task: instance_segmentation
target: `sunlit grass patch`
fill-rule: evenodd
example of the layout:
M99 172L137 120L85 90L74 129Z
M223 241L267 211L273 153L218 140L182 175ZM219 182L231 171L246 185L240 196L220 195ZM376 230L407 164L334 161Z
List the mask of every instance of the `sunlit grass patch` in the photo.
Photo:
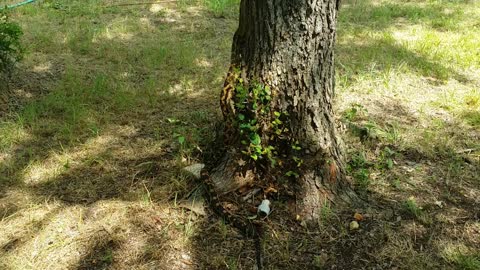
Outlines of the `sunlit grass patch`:
M442 1L431 1L426 3L412 2L399 4L386 1L378 1L373 4L368 1L348 1L340 14L339 31L339 49L341 69L345 68L351 78L362 78L363 73L353 72L365 66L372 66L372 71L380 70L384 72L404 73L411 72L427 77L434 77L442 81L453 78L463 81L462 70L472 67L478 67L479 43L478 28L474 26L478 22L480 6L474 2L461 5ZM343 53L343 45L350 47Z
M49 157L40 161L36 161L29 164L24 171L24 182L29 185L33 185L41 183L57 177L62 173L75 169L85 163L90 163L90 165L101 162L99 155L103 153L105 148L106 149L110 148L115 142L116 138L111 135L105 135L101 136L95 137L75 149L67 150L65 149L60 152L51 151Z
M20 142L29 138L29 134L28 133L21 124L14 122L0 122L0 151L4 151L16 144Z
M478 269L480 266L480 254L478 251L472 250L467 247L461 243L457 243L447 242L441 247L442 251L441 252L442 256L446 261L455 265L460 269L469 270Z
M28 224L20 224L17 217L12 217L10 221L24 227L23 232L15 235L9 235L12 239L17 241L15 249L11 252L3 256L2 264L10 269L61 269L67 265L76 265L81 259L83 254L89 252L89 246L98 241L103 241L103 238L108 237L108 231L112 230L120 221L125 208L121 207L116 209L110 208L107 215L96 214L96 221L91 221L88 213L84 207L77 206L69 207L63 207L58 205L55 207L46 204L37 206L37 209L46 211L46 213L35 222Z
M424 24L432 28L439 30L455 30L461 27L464 23L468 25L470 19L465 15L466 11L475 18L479 15L471 11L470 7L478 7L478 3L474 1L467 1L461 4L450 1L411 1L404 3L400 3L382 0L378 1L367 0L369 1L345 1L343 11L346 16L339 19L343 23L348 23L353 26L356 25L376 29L382 29L394 25L402 25L403 23Z

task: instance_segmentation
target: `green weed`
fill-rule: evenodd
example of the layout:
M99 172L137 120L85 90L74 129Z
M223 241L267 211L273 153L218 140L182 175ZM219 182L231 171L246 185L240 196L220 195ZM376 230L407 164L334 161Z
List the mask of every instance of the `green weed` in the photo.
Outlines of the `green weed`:
M349 170L355 170L353 169L363 168L369 166L369 162L367 161L365 153L361 151L357 152L356 152L351 155L351 158L347 168L349 168Z
M334 216L334 212L329 202L326 202L322 204L319 218L318 219L318 225L321 227L329 226L327 225L330 223Z
M227 257L227 261L226 263L227 269L236 270L238 269L237 262L237 258L233 258L229 257L228 259Z
M379 162L378 167L381 169L387 169L389 170L393 168L394 164L394 158L396 153L388 147L385 147L381 152L379 158Z
M0 151L3 151L8 149L28 136L22 125L14 122L9 121L7 122L0 122Z
M421 216L422 212L422 208L418 206L417 202L416 202L415 198L411 197L404 202L404 207L406 211L415 217L418 218Z
M469 249L463 245L447 245L444 249L442 256L448 262L456 266L456 269L469 270L480 269L480 254L474 250L473 251Z
M461 114L461 119L462 117L465 121L467 123L472 126L476 127L480 127L480 111L466 111Z
M361 190L366 190L369 186L371 182L370 177L370 172L369 170L365 168L361 168L354 173L354 177L356 182L357 187Z
M480 269L480 255L465 255L459 254L459 255L455 257L454 261L460 269L465 270L473 270Z
M370 175L370 169L369 169L372 165L366 158L365 152L359 151L351 154L350 160L347 165L347 170L353 177L355 181L355 184L358 189L363 191L367 190L371 182Z

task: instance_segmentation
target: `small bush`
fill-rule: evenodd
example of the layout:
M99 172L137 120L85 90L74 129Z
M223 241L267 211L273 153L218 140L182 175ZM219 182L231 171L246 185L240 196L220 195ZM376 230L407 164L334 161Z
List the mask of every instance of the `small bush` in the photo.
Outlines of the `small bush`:
M22 47L20 43L20 39L23 33L19 25L15 23L10 21L8 15L5 11L0 11L0 73L5 73L8 75L10 75L15 63L22 59L23 51Z

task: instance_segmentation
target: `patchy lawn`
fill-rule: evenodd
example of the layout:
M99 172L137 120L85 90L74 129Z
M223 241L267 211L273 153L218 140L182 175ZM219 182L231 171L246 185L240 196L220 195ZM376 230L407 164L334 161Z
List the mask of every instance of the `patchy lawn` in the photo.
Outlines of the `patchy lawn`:
M15 72L13 82L0 84L0 269L251 269L255 263L255 245L208 211L187 205L187 198L197 190L200 184L181 171L183 167L204 160L215 137L216 122L221 120L218 97L229 62L231 40L237 24L237 0L185 0L156 4L137 4L133 1L70 0L66 1L41 1L15 9L11 17L22 25L27 54ZM337 111L347 147L349 176L366 204L350 209L326 206L317 231L310 231L280 216L286 205L277 200L263 240L267 269L480 269L480 45L480 3L476 1L349 1L343 3L339 19L337 49ZM349 231L355 212L363 215L359 230Z

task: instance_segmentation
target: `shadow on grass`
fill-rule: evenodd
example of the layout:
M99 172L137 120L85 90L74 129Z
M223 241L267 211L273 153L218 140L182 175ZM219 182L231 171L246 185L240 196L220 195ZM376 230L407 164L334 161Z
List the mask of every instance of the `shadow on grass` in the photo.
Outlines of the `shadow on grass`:
M466 122L471 125L475 127L480 127L480 111L468 110L467 110L462 113L461 112L460 118L461 118Z
M75 269L80 270L91 270L108 269L111 264L112 264L113 260L113 250L119 247L117 245L113 240L100 240L100 239L96 241L96 243L91 249L91 251L82 258L80 265Z

